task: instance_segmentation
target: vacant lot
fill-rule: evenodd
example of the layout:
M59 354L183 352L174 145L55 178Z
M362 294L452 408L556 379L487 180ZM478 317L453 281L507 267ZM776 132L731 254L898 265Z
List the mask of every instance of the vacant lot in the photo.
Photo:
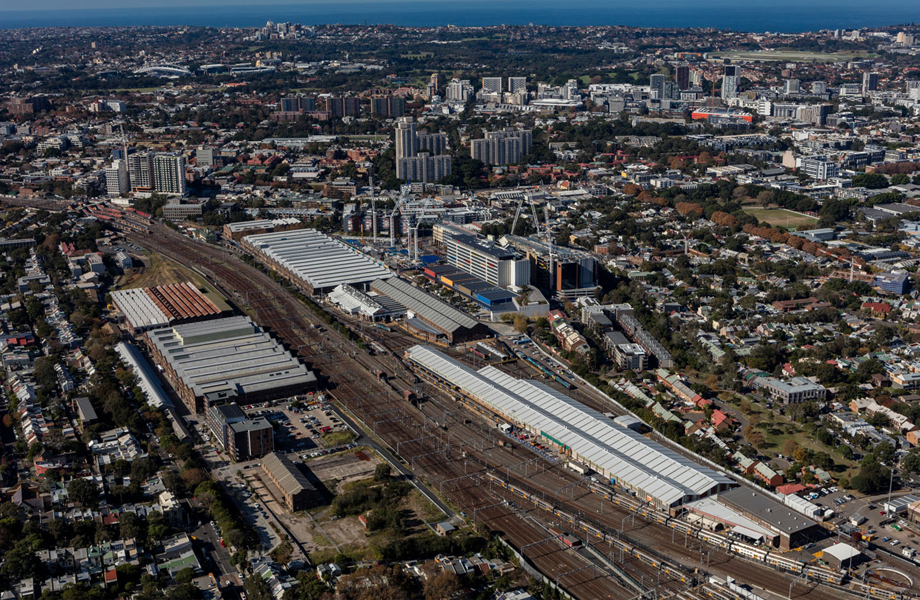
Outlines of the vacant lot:
M324 483L332 493L338 493L342 486L356 481L366 479L373 476L377 464L381 462L375 453L367 450L361 450L356 452L345 452L321 457L309 460L308 465L313 474Z
M201 288L207 287L201 278L188 269L171 260L159 254L155 253L144 259L144 267L140 269L134 268L135 274L120 289L131 289L180 283L191 281Z
M787 229L794 230L813 227L817 221L817 218L797 213L783 209L770 209L747 207L743 209L745 213L750 214L755 217L760 221L765 222L773 226L782 227Z
M866 53L860 52L849 52L827 53L793 50L759 51L735 51L714 53L713 57L745 61L780 61L803 62L834 62L847 61L859 57L870 56Z

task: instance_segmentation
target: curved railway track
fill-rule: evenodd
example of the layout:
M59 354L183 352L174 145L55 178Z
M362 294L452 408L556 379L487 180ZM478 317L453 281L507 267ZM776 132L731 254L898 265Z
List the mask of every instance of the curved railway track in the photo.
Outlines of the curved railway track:
M316 368L324 368L331 382L333 396L372 428L377 436L395 450L401 441L415 438L426 427L424 415L405 403L384 383L378 380L367 369L386 366L370 357L356 352L348 340L332 329L320 334L312 325L324 324L302 304L284 291L278 283L261 271L244 263L228 251L192 241L162 226L154 225L151 234L133 233L127 236L135 243L194 269L219 290L244 308L260 325L269 329ZM462 486L442 486L464 475L462 466L449 461L437 461L434 455L418 460L416 465L443 494L464 510L473 511L484 503L499 505L487 510L493 527L499 530L517 549L541 540L541 533L536 526L521 519L500 505L501 497ZM526 556L535 566L577 598L588 600L599 598L626 598L636 594L621 586L615 579L592 568L592 563L577 553L538 547ZM438 451L440 440L431 438L418 444L417 450L421 454ZM404 333L403 342L407 347L417 342Z
M378 369L398 375L401 351L418 342L404 331L362 330L366 338L384 345L394 355L372 357L356 351L352 343L332 329L321 333L312 326L326 324L264 272L246 264L228 250L195 242L161 225L154 225L151 234L137 233L127 234L132 241L197 270L206 280L250 313L256 322L274 332L289 347L330 379L331 394L434 488L480 522L501 533L517 548L525 548L525 555L540 570L579 599L635 597L635 592L607 573L591 568L592 561L547 539L544 514L532 507L504 505L512 499L505 492L490 488L482 475L488 468L525 481L532 488L549 497L572 514L586 516L606 528L616 530L634 543L653 549L683 566L685 575L701 565L700 542L691 548L666 528L634 518L629 529L625 525L632 513L578 486L575 475L517 443L513 451L498 446L498 433L455 401L442 396L432 385L420 409L405 402L399 392L417 384L396 378L390 383L378 380L373 373ZM785 596L790 581L774 570L717 551L709 555L709 568ZM658 570L632 558L615 556L613 561L637 581L658 584ZM840 590L797 583L792 596L812 600L839 600ZM659 593L678 594L685 584L676 579L664 578ZM614 548L603 545L599 550L610 553ZM569 490L569 496L559 495L560 488Z

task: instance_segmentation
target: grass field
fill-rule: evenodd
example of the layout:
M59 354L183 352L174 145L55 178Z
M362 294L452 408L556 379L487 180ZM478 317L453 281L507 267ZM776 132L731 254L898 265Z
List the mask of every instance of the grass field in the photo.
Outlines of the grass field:
M827 53L792 50L775 50L762 52L750 51L737 51L721 52L712 54L712 58L723 58L747 61L763 61L834 62L847 61L859 57L870 56L863 52L849 52Z
M330 432L323 435L322 438L327 447L335 447L350 443L356 438L355 434L350 431L338 431L334 432Z
M230 311L232 308L220 293L216 292L196 273L159 254L155 253L148 258L150 266L143 269L135 269L135 274L123 285L119 286L119 289L132 289L189 282L190 281L200 289L209 300L221 311Z
M765 222L773 226L781 227L792 230L797 230L800 228L809 228L815 225L817 218L804 215L783 209L770 209L746 207L742 211L755 217L760 221Z
M207 287L201 277L188 269L170 260L159 254L154 253L149 258L150 266L142 270L128 281L121 289L130 289L180 283L191 281L200 287Z

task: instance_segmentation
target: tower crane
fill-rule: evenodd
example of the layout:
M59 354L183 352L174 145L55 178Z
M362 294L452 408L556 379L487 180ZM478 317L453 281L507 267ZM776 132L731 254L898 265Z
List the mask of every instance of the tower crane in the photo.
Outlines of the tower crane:
M534 204L532 196L528 193L524 193L520 198L518 203L510 232L513 236L516 228L524 202L527 201L530 205L532 215L537 232L538 237L540 234L540 222L537 216L536 205Z
M838 255L828 251L820 247L817 251L820 253L825 254L839 261L849 263L850 267L849 277L848 281L852 282L854 278L854 271L856 266L859 266L860 270L862 270L862 265L857 262L856 259L844 257Z

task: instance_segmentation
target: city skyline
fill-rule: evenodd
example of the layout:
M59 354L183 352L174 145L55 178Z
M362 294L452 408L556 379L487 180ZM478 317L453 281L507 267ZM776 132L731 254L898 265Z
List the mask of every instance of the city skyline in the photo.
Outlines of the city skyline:
M365 3L136 8L36 11L39 24L81 17L97 25L0 29L0 586L4 600L651 600L890 598L917 600L920 574L920 241L920 24L875 26L861 14L894 20L876 5L820 1L817 12L734 2L625 4L409 2ZM114 26L125 15L142 23L200 17L202 25ZM752 33L736 27L804 27L819 21L821 31ZM512 24L530 13L549 23ZM646 19L656 26L601 24Z
M281 1L256 6L239 0L198 0L191 4L175 0L133 2L130 7L112 0L91 0L75 10L66 0L41 0L25 9L9 0L0 1L0 14L5 14L0 28L55 26L200 25L254 27L267 18L315 23L372 23L417 26L526 24L530 22L576 26L601 24L612 25L682 27L712 27L745 31L815 31L828 28L895 25L920 20L920 6L907 6L899 0L880 0L870 5L856 0L820 0L810 3L805 10L793 0L756 0L742 6L722 0L709 0L712 11L700 12L677 0L669 0L641 6L622 1L598 3L591 0L576 0L564 8L547 1L523 4L515 0L495 3L482 0L473 0L465 6L476 8L471 11L445 1L404 0L376 3L365 0L346 0L333 6L316 1ZM215 5L225 9L214 13Z

